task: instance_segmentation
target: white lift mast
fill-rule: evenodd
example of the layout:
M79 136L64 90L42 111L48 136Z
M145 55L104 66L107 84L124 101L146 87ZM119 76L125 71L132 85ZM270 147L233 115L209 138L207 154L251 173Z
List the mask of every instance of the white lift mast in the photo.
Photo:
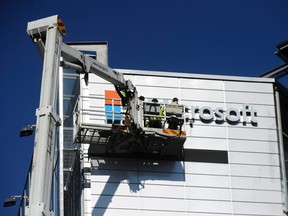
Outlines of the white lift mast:
M31 185L29 193L29 204L26 215L41 216L55 215L50 210L51 187L52 183L52 175L54 160L54 151L56 143L56 129L61 123L57 113L58 75L59 65L61 53L61 47L63 32L60 31L61 21L56 15L48 18L28 23L27 31L39 49L43 58L42 86L41 87L40 105L36 112L37 119L36 124L36 129L31 176Z

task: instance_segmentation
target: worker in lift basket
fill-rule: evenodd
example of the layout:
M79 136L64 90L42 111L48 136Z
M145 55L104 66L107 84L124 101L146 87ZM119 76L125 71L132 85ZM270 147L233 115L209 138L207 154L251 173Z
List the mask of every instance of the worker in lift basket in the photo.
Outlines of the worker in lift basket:
M167 119L168 127L168 129L177 130L178 130L179 121L177 117L172 115L171 117ZM172 100L171 104L174 105L178 105L178 98L174 97Z
M155 98L153 98L152 101L153 102L150 106L149 111L150 114L155 115L150 117L148 122L148 126L152 128L162 128L161 117L158 117L158 115L163 115L163 112L161 112L160 105L158 104L158 100Z
M174 105L178 105L178 98L174 97L172 100L171 104Z

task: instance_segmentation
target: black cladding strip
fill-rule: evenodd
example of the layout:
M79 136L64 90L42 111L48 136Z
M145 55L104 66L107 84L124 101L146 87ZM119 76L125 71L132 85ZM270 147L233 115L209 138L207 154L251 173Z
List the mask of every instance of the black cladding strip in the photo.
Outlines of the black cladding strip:
M129 154L107 154L109 153L103 154L96 154L93 152L89 152L89 157L93 157L93 156L97 157L100 156L109 157L126 158L143 159L160 160L181 161L194 162L215 163L228 164L228 152L226 151L213 150L195 149L183 149L183 156L162 155L145 153L134 153L136 152Z
M226 151L212 150L194 149L184 149L184 161L197 162L217 163L229 164L228 163L228 152Z

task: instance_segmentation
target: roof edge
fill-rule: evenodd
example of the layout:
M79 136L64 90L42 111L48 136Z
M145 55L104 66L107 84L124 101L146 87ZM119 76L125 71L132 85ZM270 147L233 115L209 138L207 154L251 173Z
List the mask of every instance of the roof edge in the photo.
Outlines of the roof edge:
M139 70L129 69L113 69L124 74L142 75L145 76L153 76L174 77L182 78L203 79L217 80L236 81L253 82L257 82L264 83L262 82L269 83L275 83L275 79L273 78L252 77L233 76L221 75L214 75L190 73L178 72L158 71Z

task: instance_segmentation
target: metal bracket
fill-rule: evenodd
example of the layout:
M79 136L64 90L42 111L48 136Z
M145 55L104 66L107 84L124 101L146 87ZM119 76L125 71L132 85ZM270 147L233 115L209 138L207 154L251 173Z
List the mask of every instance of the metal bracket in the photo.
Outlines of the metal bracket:
M44 203L38 203L40 204L36 204L33 212L31 212L32 211L28 208L26 213L28 213L29 212L28 216L29 215L35 215L33 214L37 213L41 212L41 215L44 216L55 216L55 215L54 211L47 209L47 207L44 207Z
M54 120L56 124L56 126L61 126L62 123L60 118L53 108L52 106L48 106L44 107L36 109L36 116L38 117L42 117L48 115L50 115Z
M89 56L86 56L85 53L82 57L81 55L82 59L83 68L86 73L89 73L90 72L92 63Z

